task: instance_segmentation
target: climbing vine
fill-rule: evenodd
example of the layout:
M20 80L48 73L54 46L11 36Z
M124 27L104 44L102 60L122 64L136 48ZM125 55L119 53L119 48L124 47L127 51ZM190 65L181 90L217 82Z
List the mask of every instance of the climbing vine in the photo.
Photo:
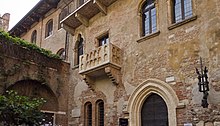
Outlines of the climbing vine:
M22 46L27 49L32 50L34 50L38 52L51 58L61 59L59 55L55 54L54 54L49 50L44 49L39 47L35 44L29 42L17 37L14 37L10 35L8 34L10 33L0 30L0 39L5 39L9 41L14 43L15 44Z

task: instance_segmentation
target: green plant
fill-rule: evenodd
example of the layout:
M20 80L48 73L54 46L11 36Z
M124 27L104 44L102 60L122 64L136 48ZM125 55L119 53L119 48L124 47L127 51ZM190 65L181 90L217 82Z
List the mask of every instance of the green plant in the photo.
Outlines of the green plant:
M44 114L40 111L40 107L45 103L45 100L41 98L32 98L25 96L21 96L17 94L17 92L11 90L6 92L6 95L1 95L0 98L0 122L7 126L12 125L18 125L25 124L30 126L35 125L40 125L40 123L44 117Z
M46 57L52 58L61 59L59 55L55 54L54 54L49 50L44 49L39 47L35 44L29 42L17 37L15 37L9 36L11 35L7 32L0 30L0 39L3 38L4 38L15 44L25 47L25 48L30 50L34 50L42 54L48 56Z

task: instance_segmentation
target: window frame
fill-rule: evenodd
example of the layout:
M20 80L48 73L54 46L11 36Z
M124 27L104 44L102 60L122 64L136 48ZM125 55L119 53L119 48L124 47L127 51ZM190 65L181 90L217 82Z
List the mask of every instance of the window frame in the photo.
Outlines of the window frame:
M46 38L52 35L53 33L53 19L50 19L46 24L45 34L45 38Z
M105 106L104 101L100 99L101 100L97 100L96 103L96 126L104 126L105 124Z
M92 114L92 108L93 110L92 105L92 103L90 102L86 102L84 105L84 122L85 126L92 126L93 117Z
M37 38L37 30L34 30L31 35L31 43L32 43L36 44Z
M193 17L193 5L192 0L189 0L190 2L191 7L190 5L191 12L190 10L191 14L191 15L186 17L185 6L186 6L184 0L180 0L180 9L179 7L181 15L181 19L180 20L176 20L176 14L177 16L176 11L175 7L177 6L175 6L176 4L175 5L176 0L172 0L172 24L178 23L181 22L185 20Z
M64 48L62 48L58 50L56 54L59 55L62 60L65 60L66 58L66 53Z
M109 44L109 34L107 33L103 35L97 39L98 41L98 46L102 46L108 44Z
M69 13L69 6L67 6L63 8L59 14L58 21L59 19L58 26L58 30L62 28L62 24L60 23Z
M84 39L81 34L78 34L77 39L75 45L74 51L75 55L74 60L74 66L78 66L79 65L80 57L80 56L84 54Z
M157 13L156 0L151 0L151 1L152 2L148 3L150 1L145 1L142 5L141 8L142 24L141 28L142 26L142 32L141 36L147 36L156 32L157 32L158 27L157 20L158 20L157 17ZM146 22L145 24L146 20L145 16L147 11L148 13L148 18L149 16L148 20L149 30L147 34L146 32L146 28L145 30ZM152 10L155 9L155 22L152 21L153 16L150 14L152 14ZM153 31L153 24L157 25L155 27L155 31Z

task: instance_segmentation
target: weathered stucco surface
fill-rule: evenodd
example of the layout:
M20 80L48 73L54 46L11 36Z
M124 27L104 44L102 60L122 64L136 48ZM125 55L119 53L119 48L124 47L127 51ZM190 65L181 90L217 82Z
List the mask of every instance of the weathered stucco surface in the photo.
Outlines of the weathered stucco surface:
M118 0L107 8L107 16L100 12L89 20L89 27L82 25L72 31L76 30L69 39L68 52L68 60L71 64L70 75L66 77L70 79L67 91L68 93L68 121L70 126L80 126L84 124L84 105L88 100L93 104L95 109L95 102L99 99L103 99L105 106L105 126L114 126L118 125L118 118L122 117L130 120L140 121L140 116L135 117L131 117L132 112L128 110L128 106L135 108L140 111L143 101L150 93L155 92L161 95L169 106L169 117L175 121L170 121L170 126L181 126L185 123L189 122L199 126L218 126L220 119L219 117L220 109L219 105L220 101L220 36L220 3L216 0L192 0L193 10L193 17L181 23L172 24L171 19L171 0L156 0L157 16L157 31L155 35L143 37L141 35L141 16L140 12L141 6L144 0ZM79 73L79 66L75 65L76 57L76 50L78 35L81 34L84 41L83 48L85 53L89 53L97 47L97 38L106 33L109 33L109 39L111 43L119 47L122 51L122 63L120 71L120 75L122 82L118 85L114 85L106 75L94 79L94 91L90 89ZM22 38L29 40L33 30L37 29L40 34L38 36L37 45L51 50L56 53L60 48L65 48L65 29L57 30L58 20L58 16L63 3L69 3L63 0L57 10L50 11L40 22L35 24ZM203 65L207 66L210 85L210 90L208 98L209 108L201 108L202 93L198 92L197 75L194 69L200 67L199 57L203 58ZM54 32L52 36L44 39L45 23L52 18L54 19ZM148 92L147 89L138 90L144 87L138 87L144 83L153 89ZM139 100L132 96L144 95ZM161 90L165 87L168 89L165 93ZM140 102L141 103L132 102L132 99ZM150 80L156 80L150 83L146 83ZM135 122L128 122L131 124L138 124ZM170 102L170 99L177 99L174 101ZM93 119L93 125L95 125L95 119ZM146 95L141 94L145 91ZM94 110L93 116L96 115Z

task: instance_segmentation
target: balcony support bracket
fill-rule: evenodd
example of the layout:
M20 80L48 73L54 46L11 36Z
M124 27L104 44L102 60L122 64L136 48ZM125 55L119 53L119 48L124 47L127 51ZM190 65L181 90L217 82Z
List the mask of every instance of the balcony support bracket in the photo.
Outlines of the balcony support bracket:
M94 85L95 81L90 77L87 75L83 75L83 79L86 83L88 86L88 87L90 90L94 90Z
M88 27L89 25L89 20L85 17L82 15L78 13L75 13L75 17L85 26Z
M121 83L121 75L120 70L117 69L112 67L106 67L105 70L105 72L112 82L113 84L117 85Z
M97 5L98 9L104 14L107 15L107 7L98 0L93 0L93 3Z
M67 31L72 35L74 35L75 31L76 30L71 27L72 26L67 26L69 25L62 23L64 24L62 24L64 29Z

